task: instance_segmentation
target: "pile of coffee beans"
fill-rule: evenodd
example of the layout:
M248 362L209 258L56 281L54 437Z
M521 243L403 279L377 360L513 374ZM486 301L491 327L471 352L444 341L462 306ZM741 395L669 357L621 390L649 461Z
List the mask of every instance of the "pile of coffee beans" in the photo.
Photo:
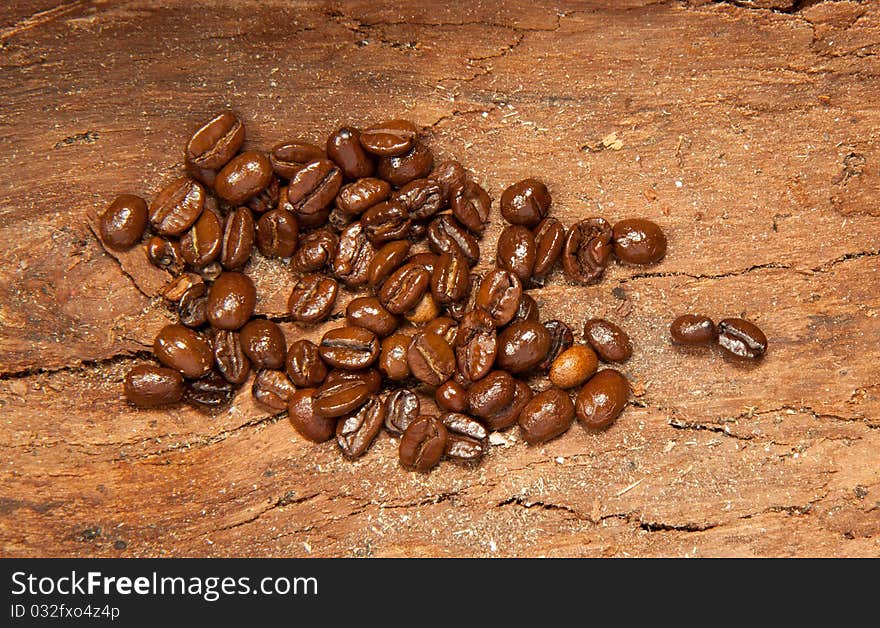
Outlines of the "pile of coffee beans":
M345 457L363 456L382 429L400 437L399 456L404 467L425 472L444 459L474 463L486 453L490 432L518 425L526 442L541 443L565 433L576 417L585 428L602 429L613 423L629 401L630 384L619 371L598 364L626 362L633 350L627 334L611 321L587 319L580 344L566 321L541 321L538 303L524 291L543 284L558 262L574 282L597 283L613 256L627 264L652 264L665 257L667 242L661 228L648 220L628 219L612 225L600 217L590 217L567 227L549 215L552 199L545 184L534 178L511 184L500 197L500 214L507 223L498 240L494 267L480 274L473 271L481 257L480 241L490 219L492 198L456 160L436 163L419 127L405 120L390 120L361 130L348 125L335 131L322 147L299 140L282 141L267 153L243 149L246 128L236 115L222 112L196 131L185 147L186 174L168 183L149 203L131 194L116 198L99 220L100 237L108 248L124 251L147 238L145 251L152 263L177 275L164 293L175 305L179 322L162 328L154 340L154 353L160 365L136 365L124 380L125 397L133 404L147 408L183 401L207 409L223 408L253 373L252 395L272 412L285 412L301 437L318 443L334 438ZM289 321L305 326L328 320L340 295L355 292L345 309L344 322L325 333L317 344L301 337L289 345L278 323L254 315L257 296L254 282L244 273L255 250L290 267ZM719 324L718 343L736 354L751 352L760 338L751 327L731 318ZM673 334L687 343L702 338L700 322L679 324Z
M674 343L695 346L719 346L726 356L736 360L760 360L767 351L767 338L761 329L752 322L739 318L727 318L720 321L716 326L712 319L704 315L686 314L675 319L670 326L670 334Z

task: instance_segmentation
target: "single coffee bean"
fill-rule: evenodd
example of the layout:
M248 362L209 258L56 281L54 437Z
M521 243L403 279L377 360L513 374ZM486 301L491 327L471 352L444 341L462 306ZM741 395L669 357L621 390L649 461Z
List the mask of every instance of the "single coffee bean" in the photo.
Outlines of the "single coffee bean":
M347 379L341 379L337 381L325 381L317 390L314 396L313 403L314 410L318 415L326 418L339 417L355 410L365 403L373 393L368 382L362 378L355 377Z
M436 214L445 206L446 200L443 189L439 183L427 178L420 178L408 183L395 192L392 198L405 207L410 217L415 220L424 220L430 218Z
M182 325L172 324L162 328L155 338L153 345L153 351L157 359L164 365L178 371L185 377L192 379L200 378L210 372L213 360L213 354L210 344L202 337L192 330Z
M452 318L459 321L469 312L476 308L476 297L479 291L482 281L482 275L475 273L471 273L470 278L470 288L468 298L456 303L446 305L446 313Z
M196 328L204 325L207 321L207 287L205 283L200 281L189 288L180 298L177 309L179 319L181 324L191 328Z
M379 245L385 242L406 238L410 230L411 222L407 209L403 204L395 200L381 202L365 211L361 218L365 234L374 245Z
M470 269L466 259L459 251L442 252L438 257L438 261L431 278L431 290L437 302L441 304L447 304L457 302L467 298L470 291Z
M517 276L509 271L497 268L488 272L483 278L476 296L475 302L476 306L482 309L490 315L498 327L505 325L512 320L518 309L522 293L522 285Z
M254 223L252 215L249 209L245 207L238 207L227 216L224 228L220 261L224 268L228 270L238 269L244 266L249 259L253 248L254 238Z
M566 236L562 257L563 268L570 279L588 283L598 281L607 266L613 247L611 242L612 232L610 225L603 218L591 218L581 221L572 226Z
M505 189L501 198L501 214L510 224L521 225L531 228L536 226L548 213L551 203L551 196L545 184L538 180L529 178L518 182Z
M288 301L288 309L295 320L302 322L314 323L326 319L332 311L338 292L338 284L335 279L320 274L314 273L305 275L295 284Z
M433 155L430 149L421 142L415 141L409 151L400 155L380 158L378 165L378 173L380 177L397 187L401 187L416 179L427 177L433 167Z
M484 419L488 428L495 431L506 429L516 424L522 411L526 405L533 397L533 393L529 385L519 380L514 380L514 392L513 397L509 403L498 411Z
M243 144L245 137L245 128L239 118L230 112L224 112L215 116L195 132L187 144L185 154L186 163L197 168L217 171L227 164L236 154Z
M421 381L431 386L438 386L450 378L455 370L456 362L454 353L448 343L441 337L431 333L418 332L414 335L407 351L407 360L411 374Z
M533 274L534 278L541 278L547 275L560 258L563 252L566 235L565 229L561 222L554 218L544 218L534 229L534 236L536 253Z
M455 348L458 335L459 326L457 321L449 317L440 316L428 322L424 327L424 331L428 333L434 333L444 339L451 347Z
M373 395L357 410L341 418L338 423L336 430L337 442L341 450L346 457L351 459L361 456L366 452L380 431L385 419L385 407L382 400Z
M364 149L375 155L382 156L395 156L404 154L411 149L418 134L418 127L410 121L397 119L383 122L372 126L364 130L360 136L360 141Z
M230 383L239 385L245 382L250 372L250 362L244 351L239 332L230 330L216 329L214 333L214 363L219 373Z
M573 345L574 338L570 327L565 323L555 319L543 323L551 338L551 344L547 354L544 359L537 366L538 369L545 371L549 370L552 364L559 355Z
M468 438L480 444L484 450L487 443L489 434L487 429L478 421L462 413L452 412L448 412L441 415L441 420L451 436L455 435Z
M360 140L360 132L352 127L341 127L327 139L326 152L329 158L338 165L345 177L355 179L373 176L374 168L373 159L365 152Z
M396 270L384 283L379 293L379 300L388 311L394 314L402 314L415 307L430 287L431 275L426 268L411 263L407 263Z
M220 256L223 240L223 221L218 212L205 208L196 223L181 237L180 247L183 258L187 264L194 268L201 268L213 262Z
M532 275L536 257L536 249L533 235L531 231L522 225L508 225L501 233L498 240L496 258L497 266L513 273L524 283L528 282Z
M456 412L461 413L467 411L467 390L460 384L452 380L448 380L436 388L435 395L435 401L440 409L449 412Z
M146 247L148 258L153 265L159 268L176 271L183 267L184 262L180 245L178 241L174 240L168 240L159 236L152 236L149 240Z
M137 365L127 373L124 383L124 393L126 400L138 406L147 408L176 403L181 400L184 392L184 379L177 370L150 365Z
M518 373L526 371L536 366L546 356L551 344L551 339L550 335L542 324L532 321L520 321L507 326L498 336L498 351L496 359L496 366L512 373Z
M256 224L256 242L261 253L267 257L273 257L286 258L291 257L296 250L299 236L299 228L298 221L294 214L284 209L272 209L262 215Z
M245 275L237 272L224 272L218 276L208 291L208 321L215 327L219 329L239 329L249 320L254 311L256 303L256 289L251 279Z
M464 167L458 162L454 160L446 160L436 165L430 176L431 179L439 183L443 191L444 198L451 202L452 196L452 190L460 185L464 185L468 179L468 174Z
M313 215L329 207L335 198L342 183L342 173L335 163L327 159L319 159L309 163L301 168L290 181L288 188L288 199L293 207L293 211L299 215Z
M551 388L534 396L524 407L520 414L518 421L524 440L531 444L543 443L559 436L569 429L574 419L575 408L568 394L558 388Z
M763 357L767 349L767 339L765 335L755 324L743 319L735 318L722 319L718 324L718 343L728 356L738 359L751 360L757 360Z
M324 442L334 437L337 421L335 417L323 417L317 414L314 409L314 396L317 391L313 388L297 389L290 397L288 404L288 417L295 430L305 439L317 443Z
M322 338L319 347L319 352L322 358L327 364L339 368L353 370L366 368L377 360L381 344L375 334L369 330L354 326L345 326L327 331Z
M409 377L411 373L407 360L407 353L411 340L409 336L402 334L394 334L384 339L382 343L379 361L379 369L390 379L396 381L400 381Z
M218 374L213 371L199 379L187 382L184 399L188 403L201 410L215 410L230 404L234 398L237 387Z
M468 388L468 408L470 414L486 421L493 415L510 405L514 398L516 383L513 377L507 371L494 370Z
M380 337L388 336L396 330L399 322L397 317L384 308L376 297L372 296L354 298L346 307L346 319L349 324L368 329Z
M254 151L246 151L241 153L228 162L218 173L214 183L214 189L218 196L231 205L241 205L261 192L269 185L273 175L271 164L264 154Z
M357 180L342 187L336 198L336 206L347 215L355 216L360 215L370 208L389 199L391 195L391 187L389 183L381 179L368 177Z
M444 454L447 438L447 430L441 421L436 417L423 415L419 417L409 425L401 438L399 449L399 457L402 465L410 469L421 472L426 472L438 465Z
M368 268L368 282L370 286L377 288L398 268L403 264L406 259L410 249L410 243L406 240L395 240L386 243L376 252L372 259Z
M388 394L385 400L386 412L385 427L391 432L397 434L402 434L406 429L420 414L420 404L418 396L410 390L405 388L400 388L394 390Z
M355 370L341 369L337 368L330 371L327 376L325 382L329 385L343 381L355 380L362 381L366 383L371 394L377 394L381 388L382 384L382 377L380 372L374 368L370 368Z
M301 339L292 343L288 350L285 363L285 369L292 382L297 386L305 388L312 388L320 385L325 379L327 375L327 368L320 356L317 346L309 340Z
M406 263L425 268L432 275L438 262L438 256L429 252L421 252L410 255Z
M178 302L189 289L198 284L205 284L200 276L194 273L184 273L177 276L164 287L162 294L164 298L173 303Z
M619 415L626 405L630 390L629 383L623 375L614 369L605 369L595 374L581 389L577 396L576 403L576 416L583 426L593 429L600 429L609 426Z
M275 208L279 203L281 186L278 178L273 173L267 186L260 192L248 200L245 205L253 212L261 214Z
M584 338L590 345L601 359L606 362L625 362L632 354L632 346L628 335L618 326L604 319L590 319L585 322L584 329Z
M716 341L717 333L715 324L710 317L701 315L688 314L677 317L670 326L670 334L674 343L689 345L711 345Z
M488 221L491 207L491 199L486 191L474 181L463 181L453 186L450 190L449 195L452 212L456 219L468 229L477 234L482 234Z
M642 219L628 219L617 222L613 228L614 253L621 261L633 264L645 265L659 262L665 255L667 248L667 241L664 233L658 225L650 221Z
M201 214L205 205L205 192L203 187L195 181L187 177L180 177L169 184L158 193L150 205L149 210L150 225L161 235L178 236L195 223Z
M561 353L553 362L550 368L549 377L552 383L559 388L566 389L575 387L585 382L596 372L598 365L598 358L592 349L584 345L574 345Z
M275 412L281 412L287 409L289 400L296 390L283 370L263 369L256 374L252 387L252 395L257 401Z
M139 242L145 230L148 218L147 206L144 200L137 196L129 194L122 194L116 198L104 212L99 219L99 229L101 240L109 248L119 251L127 250Z
M404 318L411 323L415 325L423 325L436 318L440 315L440 307L434 298L431 292L426 292L414 307L404 313Z
M486 449L486 445L468 437L462 436L448 432L446 446L443 454L452 461L460 463L475 464L485 455Z
M456 353L458 370L466 379L472 382L479 380L487 375L494 365L497 353L497 338L494 320L484 310L477 308L466 314L461 320L456 345Z
M317 229L305 234L300 241L298 246L291 259L291 267L295 272L304 273L312 273L322 269L331 262L338 246L338 236L328 229Z
M540 318L539 306L533 297L523 292L516 312L509 325L519 321L528 321L539 322Z
M316 145L296 140L278 143L270 150L269 157L270 163L276 175L288 180L293 179L297 172L308 163L326 158L324 151Z
M480 249L477 241L453 216L446 214L441 214L428 225L427 236L430 248L437 254L445 252L453 253L457 251L463 254L471 265L477 264L480 257Z
M280 327L274 322L261 319L254 319L241 328L240 335L241 342L244 352L256 368L276 370L283 368L287 351L286 339Z
M369 268L376 250L368 239L362 223L358 221L348 226L340 235L337 247L331 265L331 269L336 276L347 285L351 287L358 287L366 284L369 277Z

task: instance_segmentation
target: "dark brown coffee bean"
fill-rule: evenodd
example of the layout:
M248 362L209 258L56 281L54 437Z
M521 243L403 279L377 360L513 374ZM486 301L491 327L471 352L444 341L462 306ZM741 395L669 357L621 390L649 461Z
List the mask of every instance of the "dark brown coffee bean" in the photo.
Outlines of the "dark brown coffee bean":
M421 252L413 254L407 259L407 263L424 268L432 275L438 262L438 256L429 252Z
M341 127L327 139L326 150L327 156L338 165L345 177L349 179L356 179L373 176L374 171L374 163L369 154L365 152L360 140L360 132L352 127Z
M512 320L518 309L522 293L522 284L516 275L508 271L496 268L488 272L482 279L475 301L476 306L482 309L490 315L498 327L505 325Z
M410 217L414 220L425 220L435 215L444 207L446 200L441 185L437 182L427 178L419 178L405 185L395 192L392 198L405 207Z
M213 359L213 354L210 344L202 337L192 330L182 325L172 324L162 328L155 338L153 345L153 351L157 359L165 366L177 370L186 377L190 379L197 379L210 372Z
M245 207L238 207L227 216L224 228L220 261L224 268L228 270L238 269L244 266L249 259L253 248L254 238L254 223L252 215L249 209Z
M435 401L440 409L449 412L465 412L467 409L467 390L460 384L451 379L438 386L435 392Z
M365 285L369 277L369 268L376 250L366 236L362 223L358 221L351 224L340 234L338 244L331 265L332 272L348 286L357 287Z
M491 416L509 406L515 397L516 381L507 371L494 370L468 388L468 406L470 414L487 421Z
M385 400L386 412L385 427L391 432L397 434L402 434L406 429L420 414L420 404L418 396L409 389L401 388L392 391L387 396Z
M449 202L451 206L453 214L458 221L471 231L478 234L482 234L488 221L491 207L491 199L486 191L474 181L465 181L452 187L449 193L450 198Z
M270 369L275 370L283 368L287 351L286 339L280 327L274 322L261 319L254 319L241 328L240 335L241 344L245 353L255 367L259 369Z
M418 127L409 121L397 119L383 122L372 126L364 130L360 136L360 141L364 149L373 154L383 157L387 156L391 157L404 154L411 149L418 134Z
M534 238L530 230L520 225L509 225L501 233L498 240L496 258L498 267L506 269L515 274L523 283L527 283L532 276L536 255Z
M195 181L187 177L182 177L173 181L159 192L150 204L149 211L150 224L160 235L179 235L195 223L201 214L205 205L205 192L203 187Z
M271 150L269 154L270 163L275 173L279 176L289 180L293 178L299 170L307 164L317 160L326 159L324 151L316 145L300 141L294 140L276 144Z
M478 308L471 311L462 318L456 343L456 353L458 369L467 380L474 382L486 376L492 368L497 354L497 338L494 320L483 310Z
M588 283L598 281L607 266L613 247L611 241L612 232L609 224L603 218L590 218L579 222L573 225L566 236L562 257L563 268L570 279Z
M232 205L241 205L261 192L270 184L273 174L271 164L264 154L254 151L245 151L236 156L223 167L218 173L214 183L214 190L220 198Z
M287 409L289 400L296 390L283 370L263 369L256 374L251 391L253 396L259 403L276 412L281 412Z
M667 240L664 233L658 225L650 221L642 219L628 219L620 221L614 225L613 230L614 253L621 261L633 264L644 265L657 263L665 256L667 248Z
M299 228L297 219L294 214L284 209L272 209L261 216L256 225L256 240L258 248L264 256L284 258L291 257L296 250L299 236Z
M452 412L441 414L441 420L451 436L455 435L468 438L478 443L485 449L489 435L487 429L478 421L462 413Z
M372 259L368 268L368 281L369 285L377 288L398 268L403 264L406 259L410 249L410 243L406 240L396 240L384 244L375 254Z
M458 335L458 331L459 327L458 322L451 318L441 316L430 321L424 326L424 331L428 333L434 333L444 339L451 347L455 348Z
M767 339L764 333L755 324L743 319L735 318L722 319L718 324L718 343L729 357L746 360L757 360L763 357L767 349Z
M374 333L366 329L354 326L345 326L327 331L322 338L319 348L319 352L322 358L327 364L339 368L353 370L366 368L378 359L380 347L380 342Z
M415 325L422 325L434 319L440 315L440 307L430 292L426 292L415 306L403 314L406 320Z
M496 359L496 366L512 373L524 372L534 367L542 361L549 350L551 343L550 335L542 324L532 321L519 321L508 326L498 335L498 351Z
M196 328L204 325L207 321L207 287L204 282L200 282L193 285L183 294L179 301L177 310L179 319L182 325L192 328Z
M313 323L326 319L332 311L338 292L338 284L335 279L315 273L303 276L294 287L288 301L288 310L296 321Z
M335 231L340 232L353 222L356 217L343 213L338 207L334 207L331 211L327 219L327 224Z
M327 368L320 356L317 346L309 340L302 339L292 343L288 350L285 363L285 369L292 382L298 387L311 388L321 385L327 376Z
M341 187L336 199L336 204L339 209L346 214L354 216L360 215L370 208L389 199L391 195L391 187L389 183L381 179L375 178L363 178Z
M338 423L336 430L337 442L344 455L348 458L355 458L364 454L377 436L385 420L385 403L374 394L355 411L341 418Z
M124 395L127 400L137 406L144 407L153 407L176 403L181 400L184 392L184 380L180 373L174 369L159 367L152 365L137 365L127 373L124 383Z
M338 246L338 236L328 229L317 229L303 235L296 250L291 259L291 268L295 271L301 273L312 273L322 269L331 262Z
M464 255L457 251L441 253L438 257L438 261L431 278L431 290L437 302L441 304L447 304L457 302L467 298L470 291L470 268Z
M471 273L470 278L470 288L468 298L456 303L446 305L446 313L452 318L459 321L469 312L476 308L476 297L479 291L482 281L482 276L476 273Z
M542 220L534 229L534 236L536 253L532 276L539 278L546 276L560 258L564 248L566 233L564 226L557 219L548 217Z
M224 112L215 116L195 132L187 144L186 148L185 157L187 164L202 169L217 171L227 164L236 154L243 144L245 137L245 128L239 118L230 112Z
M426 238L428 225L426 221L412 221L409 233L409 239L413 242L418 242Z
M320 416L327 418L342 416L357 409L367 401L373 393L369 384L365 379L357 377L352 378L326 381L318 388L314 396L313 405L315 412Z
M537 366L538 369L545 371L549 370L553 362L560 354L573 345L574 340L572 331L566 323L555 319L543 323L551 338L551 344L547 354L544 359Z
M149 240L146 247L148 258L153 265L159 268L177 271L183 267L184 262L180 245L178 241L174 240L168 240L159 236L152 236Z
M520 321L528 321L539 322L540 318L539 306L535 300L529 295L523 292L516 313L510 323L511 324Z
M525 406L533 397L533 393L529 385L524 382L514 379L514 392L513 397L509 403L495 413L485 418L485 421L488 428L495 431L506 429L516 424L522 411Z
M184 398L186 402L201 410L216 410L230 404L234 398L236 390L236 386L229 382L220 375L212 371L204 377L187 383Z
M596 372L598 365L598 359L595 353L590 347L583 345L574 345L561 353L552 363L549 373L549 378L554 385L563 389L573 388L585 382Z
M627 379L620 373L613 369L605 369L595 374L581 389L577 396L575 408L577 418L583 426L593 429L600 429L609 426L619 415L627 404L630 388Z
M448 343L442 338L436 334L420 332L414 335L407 351L407 360L411 374L421 381L431 386L438 386L450 378L455 370L456 362L454 353Z
M438 465L444 454L447 438L447 430L441 421L436 417L423 415L419 417L409 425L401 438L399 449L399 457L402 465L410 469L421 472L426 472Z
M356 370L352 370L336 368L331 370L328 374L325 383L331 385L343 381L358 380L366 383L371 394L377 394L381 388L382 384L382 374L375 368L369 368Z
M393 334L383 340L379 360L379 369L390 379L396 381L401 381L407 378L411 375L407 359L407 353L411 340L409 336L402 334Z
M228 382L239 385L245 382L250 372L250 362L245 354L238 331L218 329L214 331L214 362L218 371Z
M127 250L140 241L145 230L148 218L147 206L144 200L137 196L129 194L122 194L116 198L104 212L99 219L99 231L102 242L109 248L119 251Z
M411 149L407 152L400 155L380 158L378 165L378 173L380 177L397 187L401 187L416 179L427 177L433 167L433 154L427 146L415 140Z
M524 440L531 444L543 443L559 436L569 429L574 419L575 408L568 394L558 388L551 388L534 396L524 407L519 416L518 421Z
M395 331L399 323L398 319L384 308L376 297L368 296L352 299L346 308L346 319L349 324L367 329L381 337L387 336Z
M317 391L313 388L298 389L291 395L288 404L288 417L295 430L305 439L317 443L325 442L334 436L337 422L336 417L323 417L317 414L314 409L314 396Z
M452 215L442 214L433 220L428 226L427 235L430 248L437 254L445 252L452 253L458 251L463 254L471 265L477 264L480 257L480 249L477 241Z
M409 232L411 221L404 205L398 201L392 200L375 205L364 212L361 219L366 237L375 245L379 245L385 242L406 238Z
M425 268L411 263L407 263L395 271L384 283L379 293L379 300L388 311L394 314L402 314L416 306L430 287L431 275Z
M254 311L256 303L256 289L251 279L245 275L237 272L224 272L218 276L209 290L208 297L208 321L215 327L219 329L239 329L249 320Z
M306 215L315 214L329 207L335 198L340 188L342 181L342 172L331 160L321 159L309 163L300 169L290 181L288 188L288 199L293 207L293 211L299 215Z
M673 321L670 327L670 334L674 343L689 345L710 345L714 343L717 337L717 333L715 324L710 317L701 315L687 314L678 317Z
M628 336L620 327L604 319L590 319L585 322L584 329L584 338L604 362L625 362L632 354L632 346Z
M222 219L218 213L206 208L196 222L182 237L180 241L180 247L183 258L187 264L194 268L201 268L213 262L220 256L223 239L223 224Z
M551 197L547 188L541 181L529 178L518 182L505 189L501 198L501 214L510 224L521 225L531 228L536 226L548 213L551 203Z
M468 174L464 167L458 162L454 160L446 160L436 165L430 176L432 180L436 181L440 184L443 191L444 198L449 202L452 198L452 190L458 186L462 186L468 181Z
M280 198L280 186L279 179L273 173L267 186L260 192L248 200L245 205L252 211L259 214L266 212L274 208L278 205Z

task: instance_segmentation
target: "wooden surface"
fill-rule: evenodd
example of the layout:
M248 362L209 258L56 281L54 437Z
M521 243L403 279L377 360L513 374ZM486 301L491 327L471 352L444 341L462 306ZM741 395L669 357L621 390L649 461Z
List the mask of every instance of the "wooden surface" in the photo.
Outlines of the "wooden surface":
M427 0L392 3L81 1L3 2L0 17L0 554L8 556L872 556L880 555L880 275L880 175L877 142L880 125L880 8L876 2L720 2L451 3L444 9ZM589 215L649 217L662 225L671 240L666 261L647 270L613 266L597 287L570 286L558 272L549 288L534 291L546 318L561 317L579 328L587 317L605 314L629 330L637 350L624 369L641 394L610 431L590 435L578 427L545 446L529 447L510 434L475 471L446 463L426 477L398 469L395 442L385 434L362 460L346 463L334 446L302 443L284 417L271 417L242 393L231 410L211 418L187 408L137 412L121 400L121 380L170 316L158 293L167 278L133 254L115 259L102 250L85 219L123 191L149 196L178 172L187 135L211 113L228 105L246 120L249 147L291 137L319 140L341 122L363 123L401 115L430 127L435 151L465 162L496 199L507 184L533 174L549 182L555 215L567 223ZM677 350L666 341L670 319L686 310L754 319L770 337L769 356L757 367L736 366L709 352ZM260 277L262 312L281 315L291 276L281 265L261 260L249 272ZM483 265L493 257L498 222L483 240ZM289 339L308 332L286 325Z

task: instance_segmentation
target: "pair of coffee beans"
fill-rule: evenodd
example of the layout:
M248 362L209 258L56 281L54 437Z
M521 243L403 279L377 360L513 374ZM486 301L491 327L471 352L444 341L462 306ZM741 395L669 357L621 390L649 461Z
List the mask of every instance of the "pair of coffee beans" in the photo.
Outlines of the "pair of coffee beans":
M716 325L707 315L687 314L676 318L670 325L670 332L673 342L683 345L698 346L719 346L726 356L735 360L753 361L760 360L767 351L767 338L761 329L752 322L739 318L725 318Z

